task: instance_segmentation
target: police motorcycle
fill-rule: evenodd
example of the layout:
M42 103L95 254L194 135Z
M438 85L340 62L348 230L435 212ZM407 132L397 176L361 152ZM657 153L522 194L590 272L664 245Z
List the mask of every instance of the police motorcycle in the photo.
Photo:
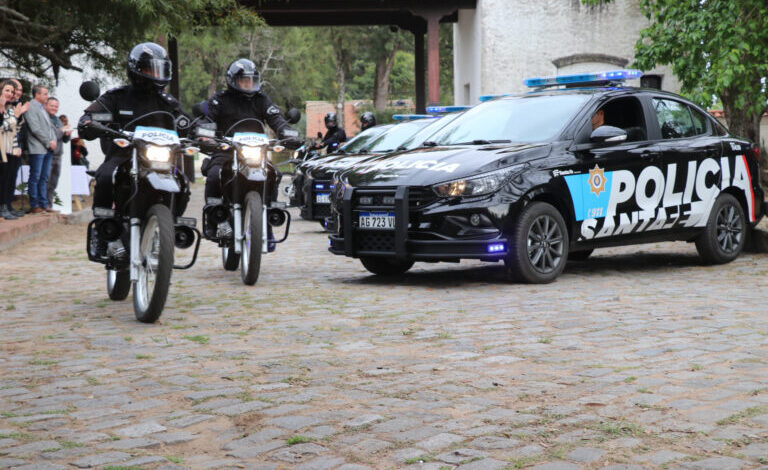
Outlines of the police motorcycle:
M165 111L155 111L134 119L122 129L116 129L111 113L93 113L89 126L112 138L117 147L132 149L130 160L119 166L114 176L114 194L115 208L111 210L96 208L87 229L86 251L90 261L104 264L107 271L107 292L111 300L124 300L133 284L133 305L136 319L144 323L153 323L160 317L167 299L173 269L189 269L196 261L201 238L194 218L181 217L186 203L179 204L181 198L189 195L188 183L175 164L183 152L193 154L198 150L179 138L176 129L188 127L189 121L184 115L177 118ZM170 129L136 125L133 131L126 130L146 117L167 114ZM87 101L95 101L100 95L98 84L86 81L80 88L80 95ZM174 248L187 249L195 245L191 260L185 265L174 265ZM106 242L106 253L97 246Z
M232 153L230 176L221 175L222 198L209 198L203 209L203 237L220 245L222 252L222 264L225 270L234 271L240 265L241 277L244 284L253 285L258 281L262 255L274 251L274 244L285 242L289 233L291 217L284 204L272 199L274 185L278 184L276 167L271 160L271 153L285 150L280 141L268 138L266 134L254 132L238 132L237 128L253 126L256 122L262 129L266 127L263 122L255 118L247 118L233 124L221 137L216 136L216 123L200 123L196 130L202 152L211 153L224 151ZM286 225L281 239L270 239L271 228ZM284 140L292 140L299 135L295 134Z

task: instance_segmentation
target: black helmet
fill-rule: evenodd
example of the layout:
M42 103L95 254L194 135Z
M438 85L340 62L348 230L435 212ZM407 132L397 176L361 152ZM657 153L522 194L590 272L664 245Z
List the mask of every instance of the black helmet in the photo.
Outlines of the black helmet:
M130 52L127 63L127 73L130 80L133 85L139 87L146 87L153 86L161 91L170 81L172 76L171 63L166 51L163 47L155 43L149 42L136 45Z
M376 125L376 119L373 113L369 111L362 114L360 118L361 126L361 130L365 130Z
M226 81L228 88L234 91L242 93L248 96L252 96L260 90L260 74L255 65L251 60L245 59L238 59L229 66L226 73Z
M329 129L334 128L338 126L338 121L336 113L332 112L330 112L325 115L324 120L325 125L327 129Z

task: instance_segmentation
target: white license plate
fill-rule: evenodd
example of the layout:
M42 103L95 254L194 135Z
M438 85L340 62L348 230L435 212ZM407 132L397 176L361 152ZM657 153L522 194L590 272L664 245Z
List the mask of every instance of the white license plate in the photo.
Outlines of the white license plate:
M316 203L323 204L330 204L330 193L320 193L316 194Z
M370 229L391 230L395 229L395 216L394 212L360 212L359 217L359 228L366 229Z

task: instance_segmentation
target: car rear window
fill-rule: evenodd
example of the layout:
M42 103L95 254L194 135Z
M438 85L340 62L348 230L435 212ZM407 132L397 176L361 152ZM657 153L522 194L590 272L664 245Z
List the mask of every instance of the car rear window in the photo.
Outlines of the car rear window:
M689 107L682 103L673 100L654 98L653 104L663 139L673 139L693 136L697 134L690 112Z

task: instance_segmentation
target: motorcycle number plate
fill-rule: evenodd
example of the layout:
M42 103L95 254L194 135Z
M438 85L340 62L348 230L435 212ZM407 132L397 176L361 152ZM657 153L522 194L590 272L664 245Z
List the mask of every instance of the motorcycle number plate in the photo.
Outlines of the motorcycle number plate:
M363 229L378 230L395 230L395 212L359 212L359 228Z
M256 180L262 178L263 176L263 172L261 169L255 168L249 168L248 171L248 179L252 180Z
M316 194L316 203L321 204L330 204L330 193L320 193Z

